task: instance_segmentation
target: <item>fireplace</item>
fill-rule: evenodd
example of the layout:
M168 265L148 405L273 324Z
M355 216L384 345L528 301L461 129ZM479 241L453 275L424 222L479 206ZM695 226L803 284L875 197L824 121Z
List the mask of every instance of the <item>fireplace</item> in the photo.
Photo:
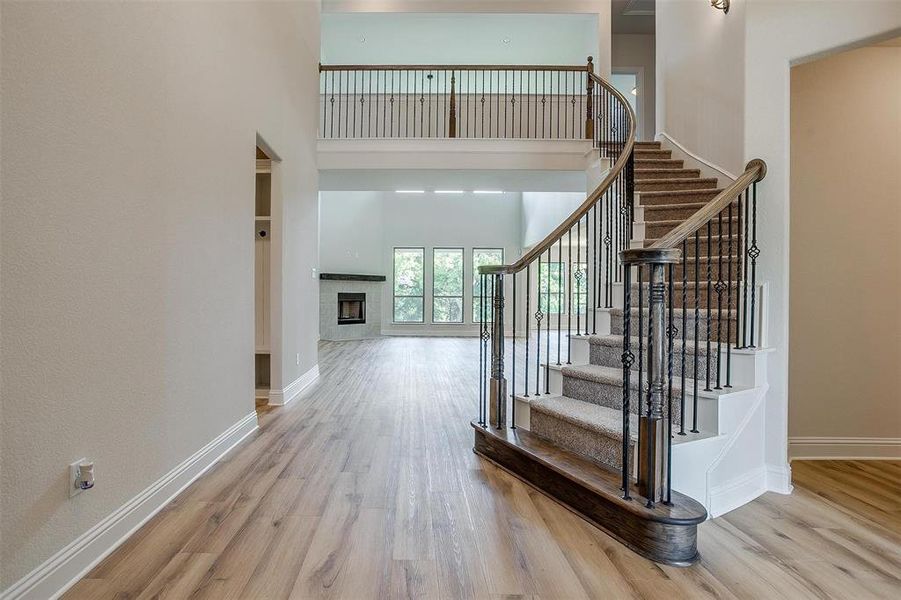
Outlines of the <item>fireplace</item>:
M337 300L338 304L337 317L337 325L362 324L366 323L366 293L340 293L339 291Z

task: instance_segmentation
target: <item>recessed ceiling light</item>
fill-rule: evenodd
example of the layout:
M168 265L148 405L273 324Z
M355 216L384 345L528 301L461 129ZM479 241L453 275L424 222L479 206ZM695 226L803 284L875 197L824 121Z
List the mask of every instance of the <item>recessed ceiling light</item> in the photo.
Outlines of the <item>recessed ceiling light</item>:
M401 194L423 194L425 190L396 190L395 194L396 193Z
M366 42L366 38L365 36L361 36L359 40L361 44Z
M461 190L435 190L436 195L437 194L462 194L465 193Z
M511 41L511 39L509 38L503 38L502 41L505 44L509 44Z
M474 194L503 194L504 192L500 190L476 190L475 189Z

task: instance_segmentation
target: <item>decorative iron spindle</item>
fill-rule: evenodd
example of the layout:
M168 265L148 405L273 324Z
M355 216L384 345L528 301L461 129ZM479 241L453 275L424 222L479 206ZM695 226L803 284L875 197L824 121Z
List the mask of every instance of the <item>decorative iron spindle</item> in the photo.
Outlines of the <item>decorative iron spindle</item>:
M622 420L623 435L622 454L622 481L623 499L631 500L630 487L631 480L630 461L630 453L631 437L630 430L631 408L631 368L634 362L634 355L631 350L631 266L627 264L624 267L624 296L623 300L624 312L623 335L623 351L621 357L623 368L623 380L622 393L623 397ZM639 387L639 398L641 397Z
M757 183L752 183L752 240L749 255L751 259L751 280L750 285L751 289L750 312L750 348L756 348L755 332L756 304L756 280L757 262L760 252L757 242Z
M687 238L682 243L682 280L681 303L681 330L682 334L681 347L680 402L680 426L679 435L686 435L685 428L685 419L686 421L685 409L686 370L687 322L687 274L688 268L687 247ZM697 349L695 346L694 361L697 362Z
M721 390L721 361L722 331L722 297L725 286L723 279L723 224L722 220L723 214L721 210L717 216L717 231L718 235L717 248L717 280L715 286L717 298L716 351L716 384L714 389Z

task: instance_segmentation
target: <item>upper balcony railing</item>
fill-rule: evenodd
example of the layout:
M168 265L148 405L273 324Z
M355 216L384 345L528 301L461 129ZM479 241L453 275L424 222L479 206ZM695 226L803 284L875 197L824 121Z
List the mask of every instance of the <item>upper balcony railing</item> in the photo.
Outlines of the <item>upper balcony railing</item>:
M601 102L611 102L611 98L601 98L602 90L592 80L593 64L590 56L586 65L320 65L320 136L327 139L370 138L478 138L509 139L596 139L592 115Z

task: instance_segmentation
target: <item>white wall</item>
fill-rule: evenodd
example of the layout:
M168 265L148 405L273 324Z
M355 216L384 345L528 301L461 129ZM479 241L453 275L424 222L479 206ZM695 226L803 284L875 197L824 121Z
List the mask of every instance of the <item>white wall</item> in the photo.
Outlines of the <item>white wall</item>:
M734 173L742 173L744 165L744 114L745 16L746 0L733 0L728 15L711 7L708 1L658 0L656 7L656 130L665 133L690 151Z
M638 95L637 99L638 109L638 126L637 139L644 141L653 141L656 131L656 75L655 34L615 34L612 38L612 68L614 73L621 72L638 72Z
M584 64L586 57L596 52L598 35L596 19L591 14L531 14L359 13L326 13L322 19L322 61L328 64Z
M253 410L253 285L254 145L258 131L282 157L280 184L283 241L284 317L280 330L284 350L283 379L290 382L316 363L317 282L311 278L317 251L316 91L318 52L318 1L284 3L2 3L2 296L2 468L0 498L0 589L6 588ZM71 500L67 496L67 465L82 456L96 460L97 486Z
M523 192L522 197L522 244L523 248L529 248L541 241L577 209L586 199L586 193L570 192Z
M874 46L852 50L791 68L791 217L789 430L791 455L901 456L901 300L901 182L901 37L891 46ZM866 108L849 114L849 102L860 101ZM878 440L895 440L894 454Z
M504 247L507 263L521 255L521 196L518 192L499 195L477 195L470 192L461 195L421 194L399 194L392 192L321 192L320 197L321 212L320 235L320 271L325 272L360 273L384 275L388 278L383 297L383 333L419 333L440 331L470 333L471 314L471 248L476 247ZM463 325L431 325L431 308L429 299L431 287L431 255L434 247L465 247L465 293ZM393 251L394 247L425 247L425 325L406 324L393 325L392 298Z
M894 0L824 1L814 3L795 0L755 0L748 4L747 19L745 85L746 90L744 154L746 158L760 157L768 163L768 177L757 187L760 201L759 244L762 251L757 267L770 283L770 309L769 332L771 344L775 349L769 364L770 391L767 401L767 462L772 465L784 462L787 455L788 407L789 267L790 173L789 151L790 143L790 65L853 44L859 44L875 36L895 37L901 24L901 3Z
M323 13L474 13L485 14L490 13L519 14L559 14L580 13L591 15L596 24L595 29L598 32L596 50L593 54L596 73L603 77L609 76L611 69L611 41L612 21L610 0L394 0L375 2L371 0L323 0Z

